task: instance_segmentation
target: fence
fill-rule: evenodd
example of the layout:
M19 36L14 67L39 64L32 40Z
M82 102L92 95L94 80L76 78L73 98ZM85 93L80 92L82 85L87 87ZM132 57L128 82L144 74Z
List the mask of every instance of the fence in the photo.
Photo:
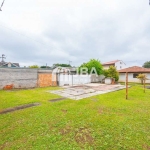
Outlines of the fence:
M70 75L66 74L58 74L58 85L60 86L69 85L73 86L74 85L85 84L93 82L93 83L102 82L102 78L103 80L104 76L86 75L78 75L68 74Z

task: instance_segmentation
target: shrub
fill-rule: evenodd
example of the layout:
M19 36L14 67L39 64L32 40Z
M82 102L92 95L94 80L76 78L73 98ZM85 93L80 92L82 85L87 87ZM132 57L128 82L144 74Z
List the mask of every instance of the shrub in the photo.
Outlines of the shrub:
M117 70L116 71L116 67L112 66L110 66L108 70L104 70L104 74L106 78L107 77L114 78L116 82L117 81L119 80L119 74Z

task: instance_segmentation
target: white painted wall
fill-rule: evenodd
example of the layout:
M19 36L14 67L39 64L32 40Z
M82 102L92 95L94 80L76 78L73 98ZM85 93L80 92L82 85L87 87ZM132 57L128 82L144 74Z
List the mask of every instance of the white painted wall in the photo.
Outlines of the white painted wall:
M119 61L115 63L115 66L117 70L120 70L126 68L126 64L122 61Z
M121 60L117 62L113 65L114 66L115 66L117 70L120 70L126 68L126 64L122 61ZM105 69L109 69L110 66L112 66L112 65L104 65L103 68Z
M133 73L128 73L128 82L133 82L140 83L140 80L136 78L133 78ZM126 74L124 73L119 73L119 82L125 82L126 80ZM147 77L149 80L146 80L146 83L150 83L150 73L146 73Z
M105 65L107 66L103 66L103 69L109 69L109 65Z
M68 75L60 74L59 79L59 84L60 86L64 86L66 84L71 85L69 86L73 85L84 84L91 83L91 75Z

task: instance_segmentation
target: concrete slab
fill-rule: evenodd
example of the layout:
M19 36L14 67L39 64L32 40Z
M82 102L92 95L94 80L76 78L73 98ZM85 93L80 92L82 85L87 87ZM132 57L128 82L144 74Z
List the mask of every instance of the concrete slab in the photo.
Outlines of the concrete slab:
M50 91L48 92L52 93L65 97L75 100L78 100L89 97L101 94L105 94L111 92L117 91L118 90L125 89L125 86L121 85L109 85L94 83L89 83L91 84L79 85L68 87L63 88L65 89L54 91Z

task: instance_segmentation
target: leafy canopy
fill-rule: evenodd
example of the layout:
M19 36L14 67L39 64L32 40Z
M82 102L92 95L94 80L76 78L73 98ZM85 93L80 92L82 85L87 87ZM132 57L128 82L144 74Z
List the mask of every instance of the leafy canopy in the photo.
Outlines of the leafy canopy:
M31 65L33 66L29 66L29 68L39 68L39 66L37 65Z
M50 66L42 66L39 68L50 68Z
M71 67L71 65L69 64L62 64L56 63L58 64L53 64L53 66L58 67Z
M119 75L118 71L117 71L115 66L110 66L108 70L104 70L104 75L107 79L107 77L114 78L116 82L117 81L119 80Z
M95 59L91 59L89 62L85 63L82 64L79 68L79 73L82 67L83 68L87 68L88 70L88 75L89 73L90 75L91 71L94 71L91 73L96 73L99 75L103 74L103 67L100 61ZM92 69L95 68L96 72Z
M150 61L148 61L144 63L143 66L145 68L150 68Z

